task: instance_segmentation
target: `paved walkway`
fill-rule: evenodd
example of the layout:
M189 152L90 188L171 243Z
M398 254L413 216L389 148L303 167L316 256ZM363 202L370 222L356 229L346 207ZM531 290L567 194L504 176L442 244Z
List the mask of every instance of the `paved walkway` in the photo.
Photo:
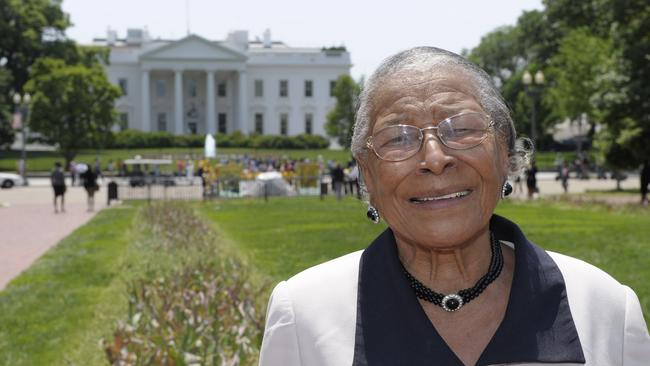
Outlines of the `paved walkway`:
M66 196L66 213L55 214L52 202L52 188L44 186L36 187L17 187L7 190L0 190L0 290L4 289L6 285L49 249L93 217L95 213L104 207L103 194L96 198L96 212L90 212L86 212L85 193L81 187L69 187Z

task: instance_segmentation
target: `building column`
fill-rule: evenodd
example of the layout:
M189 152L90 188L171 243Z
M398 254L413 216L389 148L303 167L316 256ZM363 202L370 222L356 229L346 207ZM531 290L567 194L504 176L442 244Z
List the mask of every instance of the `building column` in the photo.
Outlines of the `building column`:
M175 134L183 134L184 130L183 125L183 80L182 76L183 70L174 70L175 76L174 88L175 92L175 107L174 111L175 119L175 128L174 130Z
M248 113L247 90L247 79L245 70L240 70L238 74L238 118L239 120L238 125L238 129L245 134L247 134L250 132L248 126Z
M142 79L141 83L142 93L142 112L141 116L142 120L141 123L141 127L143 131L152 131L152 126L150 114L150 107L151 109L150 100L150 70L142 70Z
M206 82L207 82L207 100L206 107L207 105L206 122L206 133L214 135L216 134L216 123L215 88L215 70L208 70Z

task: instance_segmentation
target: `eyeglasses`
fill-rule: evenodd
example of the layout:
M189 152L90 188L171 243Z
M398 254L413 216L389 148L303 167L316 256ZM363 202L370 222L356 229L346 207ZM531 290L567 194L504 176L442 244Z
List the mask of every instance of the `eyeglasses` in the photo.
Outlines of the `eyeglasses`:
M486 139L489 130L494 124L490 117L481 113L470 112L454 115L440 122L435 126L421 128L411 125L400 124L385 127L375 133L367 139L366 146L374 152L380 159L393 162L405 160L415 155L422 147L425 137L425 131L435 130L439 140L443 145L451 149L458 150L470 149L479 145Z

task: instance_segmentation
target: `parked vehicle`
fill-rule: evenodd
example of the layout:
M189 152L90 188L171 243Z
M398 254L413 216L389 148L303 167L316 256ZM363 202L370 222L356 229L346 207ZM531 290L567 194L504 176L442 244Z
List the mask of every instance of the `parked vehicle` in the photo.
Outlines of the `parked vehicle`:
M18 186L23 185L24 180L23 179L20 175L12 173L0 172L0 187L4 189L8 189L18 185Z

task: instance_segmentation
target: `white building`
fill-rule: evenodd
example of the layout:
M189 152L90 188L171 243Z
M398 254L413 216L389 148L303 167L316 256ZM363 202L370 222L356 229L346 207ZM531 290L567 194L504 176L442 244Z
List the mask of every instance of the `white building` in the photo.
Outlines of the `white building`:
M106 39L95 39L93 43L110 47L110 63L107 67L108 78L122 89L124 95L116 101L116 109L120 112L122 127L150 131L167 131L175 134L233 132L294 135L305 133L325 135L324 127L327 113L336 105L331 93L336 79L343 74L349 74L351 64L350 55L346 50L290 47L283 43L271 41L270 31L266 30L263 40L249 41L247 31L234 31L224 41L211 41L193 34L179 40L151 40L145 30L129 29L125 39L118 39L115 31L109 31Z

